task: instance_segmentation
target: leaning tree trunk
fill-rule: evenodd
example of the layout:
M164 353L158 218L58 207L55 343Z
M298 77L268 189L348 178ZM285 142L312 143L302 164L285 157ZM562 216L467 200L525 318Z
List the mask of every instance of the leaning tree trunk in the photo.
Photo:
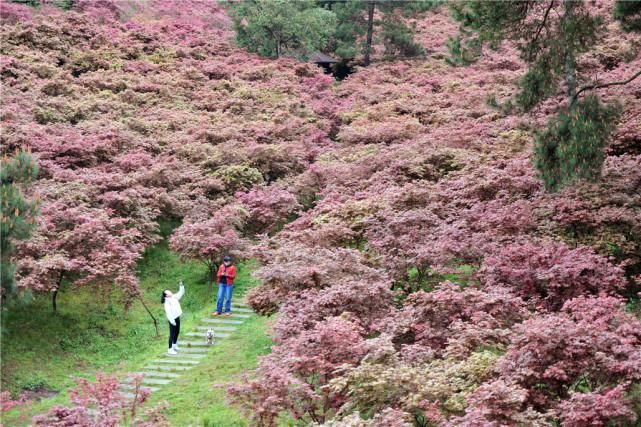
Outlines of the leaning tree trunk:
M52 302L53 312L56 313L57 311L57 297L64 275L64 271L63 271L59 273L59 274L56 286L52 295Z
M156 333L156 337L159 337L159 332L157 319L155 317L149 309L145 303L142 297L139 297L140 300L143 306L150 316L152 318L154 325Z
M364 64L366 66L370 65L370 59L372 42L373 30L373 22L375 5L373 1L369 1L368 4L368 14L367 31L365 51Z

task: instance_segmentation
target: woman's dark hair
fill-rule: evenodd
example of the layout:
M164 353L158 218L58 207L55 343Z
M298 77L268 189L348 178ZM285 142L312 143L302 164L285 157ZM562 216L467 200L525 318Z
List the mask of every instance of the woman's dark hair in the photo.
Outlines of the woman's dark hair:
M162 293L161 300L161 304L164 304L166 297L166 293L165 295L166 290L163 290Z

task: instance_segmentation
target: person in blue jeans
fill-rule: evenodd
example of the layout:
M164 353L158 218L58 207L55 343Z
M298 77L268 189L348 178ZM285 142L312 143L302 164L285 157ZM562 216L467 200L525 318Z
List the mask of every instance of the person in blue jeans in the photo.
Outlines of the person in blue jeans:
M223 305L226 301L225 308L225 316L231 316L231 302L235 276L236 278L236 267L232 263L232 258L226 255L223 259L223 264L219 267L217 275L219 286L218 290L216 311L212 313L212 316L220 316L223 312Z

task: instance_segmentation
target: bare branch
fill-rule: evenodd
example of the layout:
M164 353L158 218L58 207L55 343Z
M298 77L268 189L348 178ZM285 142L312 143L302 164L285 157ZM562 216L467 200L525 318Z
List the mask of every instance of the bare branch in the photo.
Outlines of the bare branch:
M641 76L641 70L640 70L634 74L629 78L627 80L611 82L599 84L594 84L585 86L578 90L574 96L572 100L572 104L574 104L578 98L579 94L580 94L584 91L589 90L593 90L613 86L620 85L624 85L629 83L640 76Z
M556 1L552 0L548 6L541 23L533 40L531 41L530 46L529 59L532 60L534 46L538 39L544 27L546 27L547 21L549 14L553 7Z

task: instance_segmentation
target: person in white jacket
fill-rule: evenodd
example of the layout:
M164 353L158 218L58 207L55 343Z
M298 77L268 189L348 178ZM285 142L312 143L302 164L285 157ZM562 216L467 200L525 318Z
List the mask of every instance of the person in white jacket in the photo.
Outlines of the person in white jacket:
M164 305L165 312L169 323L170 334L169 335L169 346L168 353L174 355L176 354L179 349L177 345L177 341L180 330L180 317L182 313L181 307L179 301L184 294L184 285L182 280L179 285L179 290L175 295L169 290L164 290L162 294L161 301Z

